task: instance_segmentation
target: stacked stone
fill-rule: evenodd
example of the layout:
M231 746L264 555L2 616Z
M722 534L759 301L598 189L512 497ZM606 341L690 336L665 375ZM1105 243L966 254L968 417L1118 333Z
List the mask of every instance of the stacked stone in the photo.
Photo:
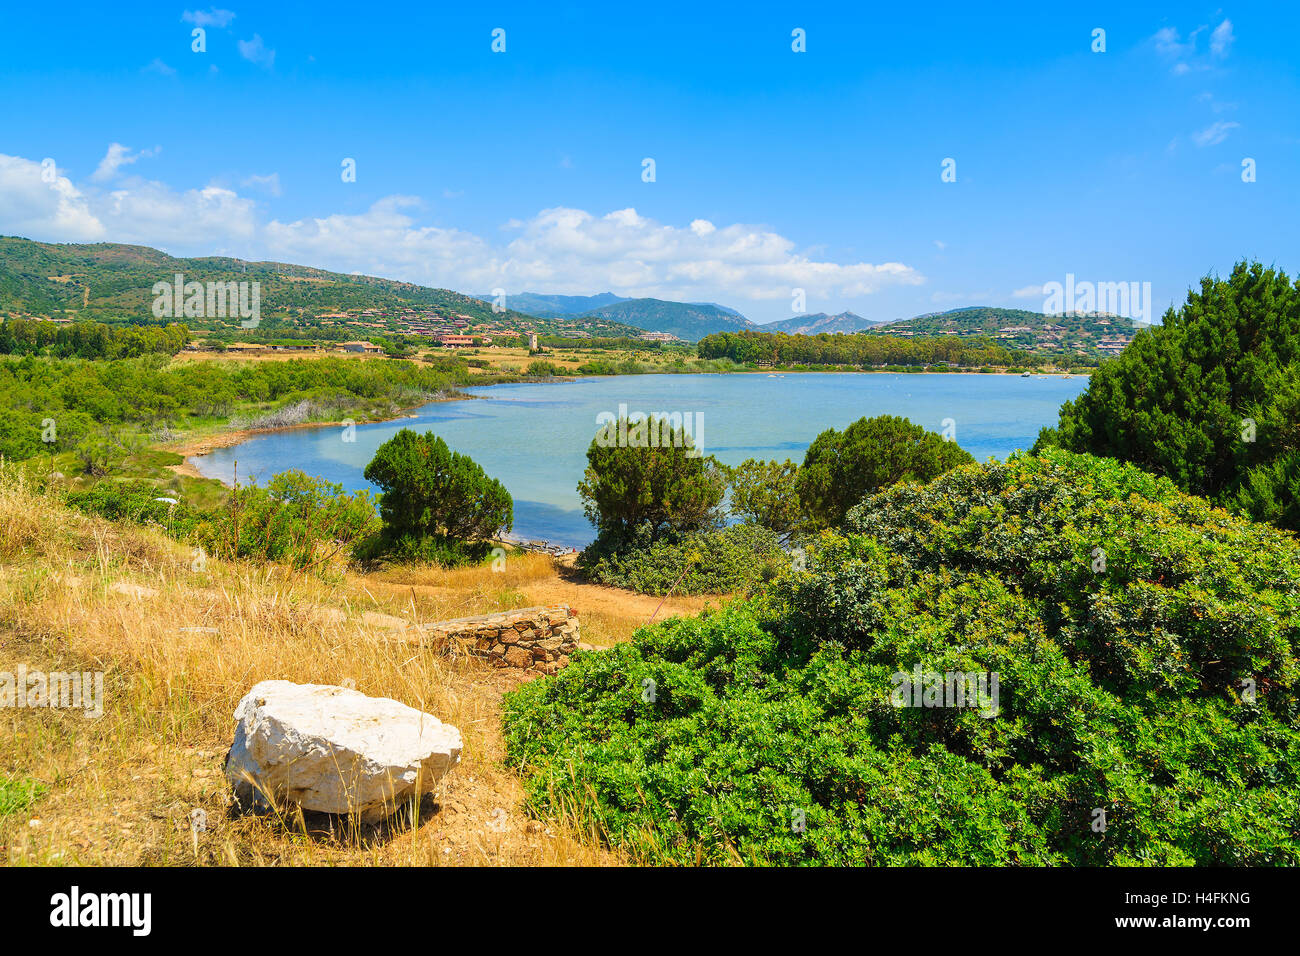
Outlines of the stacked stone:
M577 613L564 605L531 607L497 614L483 615L439 622L425 628L431 639L438 643L465 642L473 654L487 659L495 666L531 669L550 674L567 665L571 653L578 648L579 624Z

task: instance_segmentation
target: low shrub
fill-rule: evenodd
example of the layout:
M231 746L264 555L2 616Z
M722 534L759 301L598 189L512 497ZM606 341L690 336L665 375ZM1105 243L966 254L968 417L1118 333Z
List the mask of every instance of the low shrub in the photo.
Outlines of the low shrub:
M720 594L749 590L762 580L772 577L779 566L789 562L774 532L753 524L734 525L720 530L652 536L648 525L643 524L626 540L611 534L604 535L580 554L578 566L593 579L605 584L651 594Z
M850 511L843 533L825 532L808 549L805 566L784 570L755 597L698 618L668 620L607 651L577 654L566 670L507 695L504 720L509 759L523 774L535 810L577 816L643 861L666 863L985 865L1297 865L1300 861L1300 547L1293 536L1231 516L1130 465L1052 450L1043 457L960 467L927 484L894 486ZM980 675L989 696L978 706L931 706L941 675ZM908 702L897 694L918 677L925 691Z

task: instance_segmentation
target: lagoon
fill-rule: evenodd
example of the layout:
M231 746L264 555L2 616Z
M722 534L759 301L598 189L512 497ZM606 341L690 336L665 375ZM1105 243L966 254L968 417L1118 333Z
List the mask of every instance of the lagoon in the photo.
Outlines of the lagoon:
M956 442L981 461L1031 447L1042 427L1056 424L1060 406L1086 389L1087 376L1020 376L970 373L758 373L612 376L543 383L506 384L468 388L471 400L430 403L402 419L347 428L335 425L267 433L190 459L202 475L231 482L237 461L240 483L253 479L263 483L276 472L295 468L353 490L374 489L361 475L379 445L403 428L434 431L454 450L470 456L490 474L504 483L514 499L514 537L581 548L595 536L583 515L576 490L600 413L617 414L622 404L632 413L680 413L702 422L702 450L733 466L750 457L801 460L812 440L827 427L841 429L859 418L890 413L942 433L949 418Z

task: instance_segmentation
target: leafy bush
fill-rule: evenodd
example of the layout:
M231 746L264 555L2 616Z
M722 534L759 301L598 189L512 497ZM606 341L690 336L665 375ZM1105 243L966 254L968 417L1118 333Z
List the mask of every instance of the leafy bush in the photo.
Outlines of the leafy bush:
M407 534L393 537L381 533L369 536L352 547L351 555L354 560L364 563L375 562L387 562L421 564L435 564L445 567L457 567L482 563L491 554L492 544L486 541L465 542L440 536Z
M759 597L695 619L670 619L605 652L578 654L558 676L528 684L507 697L504 723L510 761L523 769L530 800L540 813L567 809L643 859L656 862L977 865L1295 865L1300 862L1300 663L1300 546L1293 537L1231 516L1130 465L1052 450L1043 457L961 467L924 486L896 485L853 510L844 534L823 533L801 570L787 570ZM898 676L926 672L999 675L996 717L968 707L894 707Z
M975 460L956 444L903 418L886 415L860 419L847 427L843 433L830 428L820 434L810 446L795 479L795 489L813 529L842 526L847 511L867 496L901 481L925 482L954 467Z
M788 562L773 531L753 524L742 524L719 530L654 537L648 525L642 525L627 539L612 540L609 534L588 547L579 558L579 567L592 578L602 583L650 594L717 594L748 590L760 581L772 576L780 565Z
M1075 451L1120 458L1172 479L1179 487L1285 528L1300 531L1300 283L1257 263L1238 263L1227 280L1206 277L1178 311L1168 310L1161 325L1140 332L1118 357L1101 365L1083 394L1062 406L1058 429L1045 429L1037 447L1056 445Z
M667 533L683 533L716 527L720 523L719 506L725 494L726 475L715 459L696 450L690 435L680 426L672 428L669 419L652 417L634 421L624 418L607 423L598 432L587 451L588 466L577 488L587 517L600 533L613 541L626 540L643 525L648 525L652 539Z
M543 360L537 360L528 364L526 371L527 375L533 377L554 377L566 374L564 369L554 363Z
M428 431L422 435L404 428L379 447L364 472L364 477L381 488L380 508L385 538L393 543L405 538L429 537L448 542L482 540L511 529L513 518L513 501L502 483L489 477L470 457L451 451L445 441Z
M274 475L265 488L251 484L232 491L229 504L209 513L208 519L196 524L193 541L215 556L246 558L284 563L299 568L311 566L354 542L358 542L380 530L373 497L365 490L347 494L341 485L314 478L294 469Z
M115 481L101 480L85 491L70 492L66 499L68 504L80 511L113 520L124 520L139 524L152 524L162 527L171 535L183 538L193 531L198 522L208 516L202 510L196 509L183 501L172 502L158 499L172 497L171 493L150 482L142 480Z
M789 460L783 462L748 459L728 471L730 491L730 510L733 515L774 531L783 543L791 540L804 523L797 487L797 465Z

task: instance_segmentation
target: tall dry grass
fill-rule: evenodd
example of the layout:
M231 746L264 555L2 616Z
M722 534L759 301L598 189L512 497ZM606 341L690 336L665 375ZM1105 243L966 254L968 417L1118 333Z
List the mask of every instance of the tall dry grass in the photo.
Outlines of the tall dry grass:
M101 670L105 673L104 717L94 720L66 710L0 710L0 768L13 779L40 782L47 791L31 808L0 819L0 858L11 864L251 863L256 864L588 864L616 862L570 820L531 820L523 811L519 783L505 767L499 728L499 697L519 676L411 643L401 625L496 610L555 571L543 555L518 556L499 575L488 569L419 572L428 583L353 576L336 567L322 576L291 573L278 567L195 560L192 550L154 531L79 515L8 474L0 476L0 669ZM363 693L394 698L458 726L465 740L461 764L445 778L435 801L427 801L414 825L346 831L336 818L231 816L221 764L233 732L232 710L253 683L271 679L336 684L349 680ZM195 809L206 813L206 830L196 832L190 822Z

